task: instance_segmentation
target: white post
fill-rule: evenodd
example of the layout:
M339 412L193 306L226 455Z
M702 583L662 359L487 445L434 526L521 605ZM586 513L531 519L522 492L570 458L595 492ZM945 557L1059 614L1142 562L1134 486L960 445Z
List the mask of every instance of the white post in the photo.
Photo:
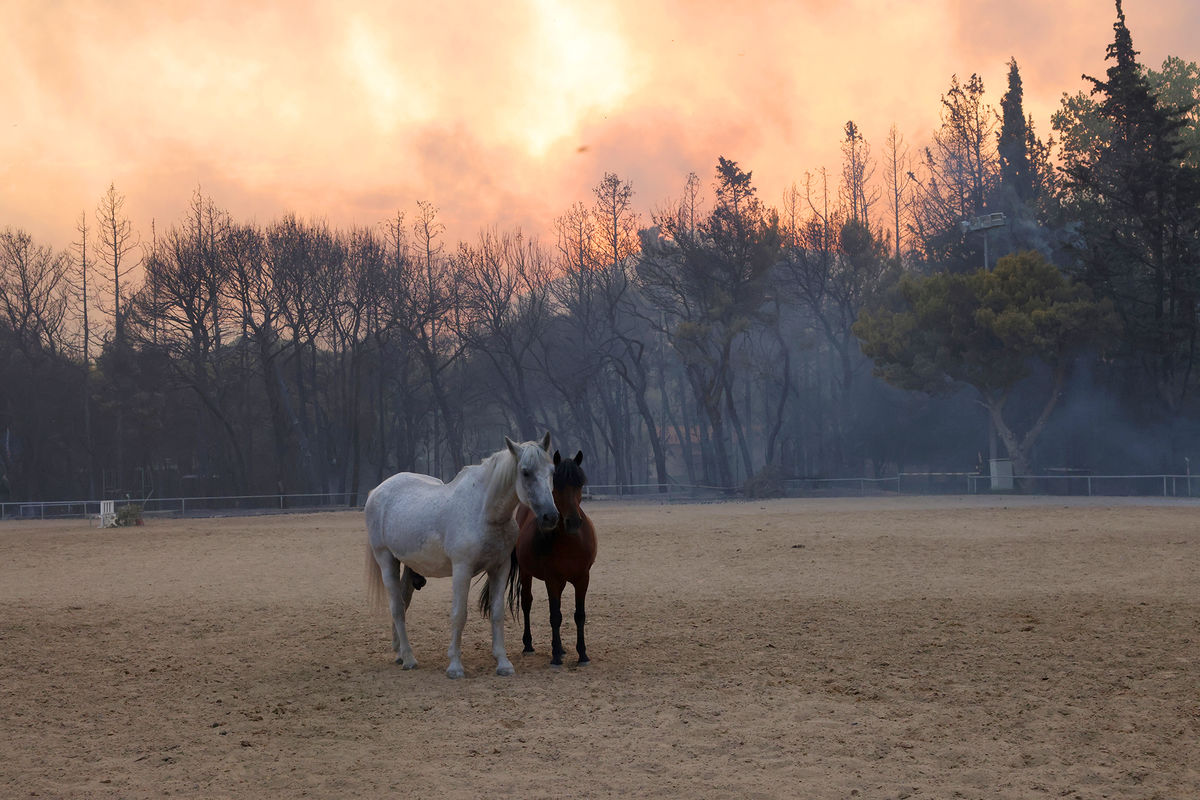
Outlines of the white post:
M99 523L99 527L104 528L115 526L115 502L112 500L102 500L101 505Z

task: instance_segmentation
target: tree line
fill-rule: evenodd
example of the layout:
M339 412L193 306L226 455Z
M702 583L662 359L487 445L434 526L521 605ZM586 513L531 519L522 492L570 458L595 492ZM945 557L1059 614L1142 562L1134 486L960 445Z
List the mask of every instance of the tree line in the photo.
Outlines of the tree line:
M680 195L645 215L635 208L633 185L612 172L554 221L553 244L490 227L470 241L449 243L435 206L422 202L377 226L342 229L288 215L265 225L240 222L197 189L185 218L139 239L114 185L78 223L75 246L60 253L9 227L0 234L0 494L15 500L336 491L356 502L391 472L413 470L443 477L495 450L504 434L530 439L549 429L564 447L586 451L593 483L740 486L753 477L826 477L972 469L993 452L1014 459L1019 475L1048 467L1179 472L1200 439L1195 394L1200 272L1200 68L1173 56L1156 72L1140 65L1118 1L1106 75L1064 99L1044 140L1024 111L1019 66L1012 60L999 110L987 104L981 77L951 78L929 146L914 151L893 126L877 156L854 121L844 127L841 170L811 172L772 206L759 196L749 169L719 157L709 187L695 173L682 180Z

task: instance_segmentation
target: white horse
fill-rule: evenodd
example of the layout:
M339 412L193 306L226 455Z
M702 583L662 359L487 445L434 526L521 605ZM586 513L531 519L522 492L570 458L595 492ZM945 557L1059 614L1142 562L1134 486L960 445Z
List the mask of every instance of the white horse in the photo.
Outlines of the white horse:
M451 636L447 674L450 678L462 678L461 637L467 614L470 582L475 575L487 571L491 592L492 649L499 675L514 674L504 646L504 592L518 530L512 515L519 501L533 510L543 528L553 529L559 520L552 493L553 464L549 455L550 433L542 441L517 444L505 437L506 447L478 464L466 467L448 484L430 476L404 472L386 479L370 493L364 508L367 527L367 578L370 597L379 606L386 589L393 623L393 650L405 670L418 666L406 633L405 614L414 590L424 584L423 577L452 577Z

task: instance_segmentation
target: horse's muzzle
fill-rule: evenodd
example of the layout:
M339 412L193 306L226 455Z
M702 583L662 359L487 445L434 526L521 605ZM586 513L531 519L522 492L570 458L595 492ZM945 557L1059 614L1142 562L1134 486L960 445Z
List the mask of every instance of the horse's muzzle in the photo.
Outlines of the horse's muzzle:
M539 521L539 526L543 531L552 530L557 526L559 519L558 511L550 511L542 514Z
M565 532L572 535L579 535L582 525L582 519L578 516L568 516L564 518L564 524Z

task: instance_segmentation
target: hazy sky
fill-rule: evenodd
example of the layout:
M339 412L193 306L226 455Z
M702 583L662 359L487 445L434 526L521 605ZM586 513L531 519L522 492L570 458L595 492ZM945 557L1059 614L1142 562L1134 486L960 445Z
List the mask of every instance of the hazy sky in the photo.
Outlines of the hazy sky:
M549 240L552 220L576 201L591 201L590 190L608 170L632 182L643 213L678 195L689 170L709 184L718 154L752 171L762 199L776 205L787 186L822 166L837 170L843 125L853 118L878 156L893 122L915 150L938 124L939 99L953 75L981 74L995 106L1004 90L1009 57L1016 57L1024 80L1026 108L1043 138L1062 92L1082 89L1081 72L1101 76L1116 10L1109 0L963 0L795 0L791 2L657 2L653 0L488 0L484 2L345 2L0 0L0 227L22 227L45 243L67 246L81 210L91 214L110 181L127 197L126 212L142 234L177 223L197 186L240 220L267 222L287 212L327 218L333 225L372 225L425 199L438 207L451 244L491 225L517 226ZM1143 63L1158 68L1167 54L1200 61L1200 17L1195 0L1125 0L1127 21Z

